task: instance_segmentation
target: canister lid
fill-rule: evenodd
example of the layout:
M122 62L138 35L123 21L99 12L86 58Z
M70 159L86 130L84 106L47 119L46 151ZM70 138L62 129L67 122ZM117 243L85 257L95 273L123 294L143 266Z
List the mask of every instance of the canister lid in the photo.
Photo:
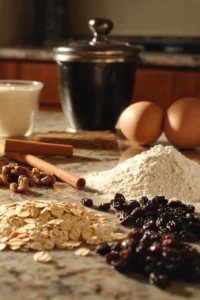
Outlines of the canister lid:
M121 42L116 40L109 40L108 35L111 31L113 27L113 22L107 19L101 18L95 18L88 21L90 30L93 32L93 38L89 41L84 40L70 43L64 47L59 47L55 49L56 56L55 57L57 61L94 61L113 62L134 61L138 59L139 48L134 47L128 43Z

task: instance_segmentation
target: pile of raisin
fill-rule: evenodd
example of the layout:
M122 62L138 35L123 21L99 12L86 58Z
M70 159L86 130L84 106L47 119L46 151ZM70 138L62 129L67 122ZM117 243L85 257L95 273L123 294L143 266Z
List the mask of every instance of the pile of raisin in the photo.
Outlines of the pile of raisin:
M180 280L194 282L200 282L200 254L191 246L167 234L141 229L132 229L125 240L110 245L106 243L97 246L96 251L101 255L105 256L106 262L112 266L121 273L128 274L136 272L147 277L150 283L164 289L168 287L171 280Z
M194 215L195 209L193 205L187 205L179 201L169 201L163 196L157 196L150 200L146 197L142 197L139 201L134 200L126 201L125 197L121 194L117 193L114 199L110 201L111 207L115 209L117 217L122 225L127 226L131 228L141 228L145 230L150 230L167 234L171 234L175 236L179 239L189 242L197 242L200 238L200 218Z

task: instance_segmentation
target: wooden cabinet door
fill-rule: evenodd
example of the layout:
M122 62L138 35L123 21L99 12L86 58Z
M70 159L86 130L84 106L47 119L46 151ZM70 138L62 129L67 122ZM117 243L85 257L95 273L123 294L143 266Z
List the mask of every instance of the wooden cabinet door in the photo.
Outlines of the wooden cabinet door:
M200 98L200 71L196 70L197 71L189 70L184 70L182 71L178 70L180 71L175 71L173 75L173 95L174 101L180 98L185 97L196 97Z
M15 61L11 61L4 60L0 61L0 79L18 79L19 73L19 63Z
M40 81L44 83L43 91L42 92L41 97L40 106L60 106L59 84L58 81L57 65L54 63L50 63L30 62L21 62L20 65L19 79Z
M138 69L136 73L136 81L134 93L133 98L133 102L144 101L149 101L154 103L165 109L168 108L171 103L173 99L173 89L172 91L173 85L173 71L164 70L156 69Z

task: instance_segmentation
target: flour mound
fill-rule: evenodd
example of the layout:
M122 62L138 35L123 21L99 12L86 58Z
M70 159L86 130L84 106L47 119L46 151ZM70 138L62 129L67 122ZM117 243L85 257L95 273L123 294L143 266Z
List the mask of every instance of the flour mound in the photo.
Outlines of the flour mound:
M187 158L173 147L169 146L156 145L149 150L135 156L118 165L112 169L104 171L87 174L86 178L87 186L88 187L95 190L100 193L112 195L118 192L123 194L128 200L133 199L138 199L142 196L147 196L151 198L157 195L163 195L168 199L177 199L191 201L200 199L200 165L197 163Z

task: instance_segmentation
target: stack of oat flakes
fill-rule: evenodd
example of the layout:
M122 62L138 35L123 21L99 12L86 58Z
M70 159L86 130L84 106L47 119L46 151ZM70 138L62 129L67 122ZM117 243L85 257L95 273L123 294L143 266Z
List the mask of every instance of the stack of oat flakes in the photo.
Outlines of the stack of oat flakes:
M0 206L0 250L7 248L14 250L25 252L31 250L35 250L40 251L35 254L34 259L38 261L49 262L51 257L48 251L55 248L60 249L70 249L79 248L76 252L77 255L88 255L90 251L86 246L100 244L100 243L123 239L126 236L122 233L118 232L118 227L115 222L108 221L104 215L95 213L95 212L75 203L66 202L33 200L31 201L17 202Z

